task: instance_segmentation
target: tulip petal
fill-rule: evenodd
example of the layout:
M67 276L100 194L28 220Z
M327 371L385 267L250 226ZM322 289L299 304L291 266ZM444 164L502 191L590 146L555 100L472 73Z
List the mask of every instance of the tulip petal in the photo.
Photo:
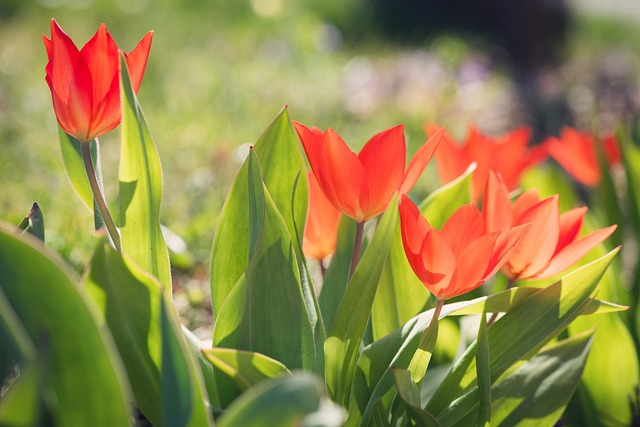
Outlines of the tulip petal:
M152 41L153 31L149 31L133 50L128 54L125 53L125 56L133 89L135 93L137 93L141 84L143 78L147 63Z
M447 299L447 291L456 270L456 257L445 239L439 231L432 228L427 232L420 251L422 260L423 270L419 272L414 270L420 279L430 292L439 300Z
M540 202L540 198L536 189L531 189L526 191L517 198L513 204L512 211L513 216L514 224L521 224L524 222L520 219L525 212L535 205Z
M328 199L341 211L358 222L363 222L364 214L359 204L359 196L364 174L362 164L356 155L348 148L346 144L333 129L327 129L324 134L317 164L316 176L320 185Z
M307 174L309 186L309 206L303 240L303 252L308 257L321 260L330 254L334 252L337 241L337 235L340 217L340 213L330 202L325 196L320 187L312 171Z
M440 142L445 129L443 126L438 131L429 138L425 143L415 154L411 160L404 174L402 184L400 188L401 194L407 194L415 184L431 159Z
M531 224L522 224L514 227L505 232L501 232L496 241L492 255L483 278L485 281L492 276L507 263L512 254L515 250L522 239L529 231L531 227ZM509 277L513 277L507 265L505 274Z
M566 127L561 130L561 138L550 137L542 143L548 153L576 180L588 186L594 187L600 182L601 174L594 147L589 135L580 133L571 128Z
M472 290L484 283L485 279L485 273L488 269L493 253L496 241L501 233L495 232L481 236L462 249L457 259L457 272L455 284L451 289L447 290L448 298L463 294Z
M359 160L362 165L363 175L358 200L364 215L364 220L370 219L385 210L394 194L399 190L402 181L406 156L406 146L403 131L403 126L399 125L377 134L368 141L358 155Z
M89 139L89 129L93 105L93 84L90 69L71 39L52 18L51 25L51 44L50 75L53 106L59 123L66 132L81 140Z
M509 267L514 276L521 279L529 277L544 269L554 253L559 234L559 219L558 196L556 195L541 201L524 212L517 221L518 224L531 223L531 228L514 251L509 260Z
M485 228L484 221L481 214L474 203L470 203L456 210L446 222L442 230L443 237L447 242L453 253L457 257L461 250L469 245L485 233Z
M308 160L312 170L313 170L317 177L319 169L320 152L321 150L323 136L323 132L314 127L310 129L299 122L293 121L293 126L297 133L305 151Z
M507 188L503 181L499 179L493 171L490 171L485 192L482 211L487 232L500 231L505 231L512 227L513 221L512 209Z
M406 196L402 194L402 200L399 206L399 211L402 237L405 248L405 253L415 255L419 254L422 243L427 233L431 228L426 218L421 215L419 210L415 204Z
M551 261L544 269L531 277L531 279L540 279L552 277L562 272L567 269L585 255L592 249L609 237L615 230L618 225L613 225L602 229L596 230L584 237L564 247Z
M579 208L572 209L561 214L559 218L560 224L560 230L558 242L554 251L554 255L573 242L578 238L582 228L584 217L587 211L587 207L581 207Z
M456 143L445 130L441 138L438 148L435 153L437 167L440 178L443 183L447 183L455 179L463 173L472 161L469 159L463 146ZM427 126L425 130L428 135L435 135L435 130L433 126Z

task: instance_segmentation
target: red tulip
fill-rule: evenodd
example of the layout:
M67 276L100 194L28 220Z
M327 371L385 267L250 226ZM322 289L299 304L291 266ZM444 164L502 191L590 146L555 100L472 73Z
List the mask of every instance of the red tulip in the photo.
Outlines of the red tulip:
M309 205L306 224L303 241L303 251L306 256L314 259L321 260L335 251L337 240L337 235L340 217L340 213L323 194L313 173L309 171L308 175L309 189Z
M492 170L501 174L509 189L515 189L522 173L544 159L546 154L542 148L538 147L529 148L528 144L531 134L530 128L522 127L518 128L500 137L493 137L482 134L476 127L471 126L466 141L462 144L457 144L446 132L442 139L442 143L436 155L436 160L441 180L445 183L452 181L466 171L469 165L474 162L477 166L472 179L474 199L479 200L484 192L489 171ZM425 130L427 134L431 134L436 128L432 125L428 125Z
M590 187L594 187L598 185L601 179L601 171L597 153L595 137L587 133L582 133L572 128L566 127L561 130L560 138L554 137L550 137L541 144L546 150L574 179L583 184ZM608 164L612 165L620 162L620 154L617 142L614 137L611 136L604 139L603 145L604 153L607 159Z
M120 60L118 48L103 23L90 41L79 51L71 39L61 28L53 18L51 24L51 40L42 35L48 58L46 69L46 80L51 91L54 110L59 124L68 134L81 141L89 141L108 132L117 126L121 119L119 76L119 68ZM133 88L137 93L145 70L153 33L149 31L129 55L125 54Z
M513 252L516 245L523 237L529 228L528 224L506 229L505 231L490 231L486 229L484 219L473 202L460 208L447 220L441 231L431 227L426 218L422 217L417 207L408 197L403 196L400 208L401 231L405 252L412 269L428 290L440 301L464 294L483 284L499 270Z
M503 268L505 275L512 279L522 280L527 279L540 279L552 277L566 270L588 252L608 237L616 229L616 225L597 230L581 238L579 237L587 208L583 207L570 210L562 214L559 213L558 194L541 201L536 190L525 191L512 205L506 186L491 172L487 186L483 209L486 224L489 231L503 231L520 224L531 223L531 229L521 241Z
M415 183L427 165L439 143L443 130L436 132L418 151L405 171L406 148L402 125L385 130L372 137L357 155L351 151L338 134L332 128L323 132L315 127L311 129L295 121L294 126L299 136L314 174L318 181L320 187L327 198L338 210L360 223L376 216L385 210L395 192L407 193Z

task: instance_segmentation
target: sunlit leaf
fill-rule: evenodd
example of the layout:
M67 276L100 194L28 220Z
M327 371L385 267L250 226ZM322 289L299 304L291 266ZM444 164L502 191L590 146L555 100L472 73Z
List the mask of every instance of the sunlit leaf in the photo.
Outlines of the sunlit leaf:
M218 427L259 427L268 426L291 427L305 426L328 427L337 427L342 425L344 419L343 410L329 402L324 395L324 386L317 378L306 374L270 380L264 382L250 389L233 403L217 424Z
M251 262L232 290L219 310L214 328L213 346L258 352L275 359L292 369L312 369L315 363L315 349L313 332L302 293L296 256L285 223L261 178L260 164L254 150L251 150L247 161L250 215L248 234L251 238Z
M414 422L417 425L425 427L439 427L440 425L435 417L425 411L422 407L420 396L420 391L417 386L413 381L411 374L408 370L400 369L395 369L393 370L396 388L399 396L406 406L407 413Z
M493 403L491 420L494 425L511 426L551 427L556 425L571 397L575 392L580 382L580 378L593 340L593 332L591 331L553 344L534 356L510 375L496 384L492 390Z
M78 286L79 278L54 254L49 252L37 241L29 236L17 237L12 229L0 227L0 287L38 352L47 356L44 362L47 368L43 376L41 394L55 394L57 403L53 416L60 425L71 426L103 426L128 425L130 417L128 385L117 353L107 332L97 326L98 315L85 289Z
M290 375L289 370L281 363L274 359L268 357L259 353L226 348L214 348L202 351L203 355L219 370L231 378L238 389L243 391L264 380L270 378L275 378L284 375Z
M132 262L107 245L98 245L88 271L84 278L85 285L103 314L105 321L112 333L128 374L138 409L155 425L162 425L163 411L172 409L163 407L163 336L173 333L171 352L173 363L182 365L182 373L187 365L190 378L190 396L193 425L201 425L202 420L206 420L200 375L185 344L179 344L183 352L176 355L176 340L183 340L182 333L176 319L166 323L163 332L162 317L177 317L171 306L162 306L161 300L165 298L163 288L155 279ZM174 359L183 354L183 361L177 363Z
M520 359L530 357L546 343L564 329L581 313L582 309L617 252L615 249L605 256L573 272L554 284L538 292L515 306L489 328L490 368L492 383ZM442 424L451 424L476 408L478 402L475 351L476 343L473 343L455 364L428 404L426 409L436 416Z
M168 251L163 237L159 219L163 182L159 156L130 81L125 60L121 58L122 121L121 126L121 151L119 175L119 218L122 247L122 251L133 260L145 271L156 277L171 294L171 276Z
M355 271L348 284L330 333L325 344L325 378L330 397L345 406L348 400L356 359L369 318L375 295L389 250L398 218L397 197L393 198L382 218L371 242L366 249Z
M431 226L438 229L442 228L449 217L460 207L472 201L471 184L472 175L475 170L475 164L472 164L462 175L429 195L419 206L421 214L427 218Z

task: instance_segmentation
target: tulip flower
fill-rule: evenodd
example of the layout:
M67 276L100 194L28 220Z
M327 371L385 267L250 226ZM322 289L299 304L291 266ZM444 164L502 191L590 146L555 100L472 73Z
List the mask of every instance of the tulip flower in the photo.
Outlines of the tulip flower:
M574 179L588 187L594 187L598 185L601 179L601 171L599 163L595 138L591 135L587 133L582 133L570 127L566 127L561 130L560 138L554 137L550 137L545 140L542 145L551 157L553 157ZM604 154L609 165L612 165L620 162L620 154L618 145L614 137L611 136L604 139L603 144Z
M436 161L442 182L447 183L453 180L465 172L470 164L475 162L477 166L472 179L473 193L474 200L480 200L485 188L489 171L492 170L502 175L505 182L510 190L515 189L523 172L543 160L547 153L540 147L527 147L532 132L527 127L520 127L500 137L493 137L482 134L476 127L470 125L468 135L463 144L458 144L446 132L442 138L442 142L436 156ZM427 125L425 130L428 135L432 134L435 129L434 125Z
M489 231L503 231L520 224L531 223L531 229L523 238L502 269L505 275L511 280L538 279L548 278L563 272L612 234L617 225L614 225L594 231L583 237L580 234L587 208L582 206L559 214L558 195L541 200L536 190L529 190L520 195L512 204L506 187L495 174L490 173L483 208L486 226Z
M308 257L316 259L321 263L324 258L334 252L336 248L338 227L340 218L340 213L323 194L313 173L309 172L307 176L309 184L309 204L306 225L303 240L303 252Z
M120 57L118 47L102 23L94 36L79 50L54 19L51 19L51 40L42 35L48 58L46 69L46 80L51 92L54 110L59 124L66 133L81 141L89 141L112 130L120 123L121 115L119 76ZM145 70L153 33L149 31L132 52L125 56L134 92L138 90Z
M362 223L382 213L387 207L395 192L407 193L415 183L427 165L439 143L444 129L437 131L418 151L405 171L406 148L402 125L385 130L372 137L357 156L332 128L323 132L315 127L311 129L295 121L294 126L302 143L311 167L320 187L327 198L337 209L357 222Z
M528 224L505 228L504 231L491 231L486 228L483 216L473 203L462 206L448 219L441 230L432 228L426 218L422 217L417 207L408 197L403 196L400 208L401 233L406 256L414 272L427 288L440 302L466 293L480 286L493 276L505 263L529 228Z

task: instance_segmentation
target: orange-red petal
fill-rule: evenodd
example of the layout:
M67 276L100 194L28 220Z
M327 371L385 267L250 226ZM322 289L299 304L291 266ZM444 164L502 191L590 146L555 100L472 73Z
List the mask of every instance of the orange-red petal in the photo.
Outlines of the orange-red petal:
M440 143L441 140L444 133L445 128L441 127L438 131L435 132L415 154L411 160L404 174L400 190L401 194L407 194L415 184L422 173L428 164Z

